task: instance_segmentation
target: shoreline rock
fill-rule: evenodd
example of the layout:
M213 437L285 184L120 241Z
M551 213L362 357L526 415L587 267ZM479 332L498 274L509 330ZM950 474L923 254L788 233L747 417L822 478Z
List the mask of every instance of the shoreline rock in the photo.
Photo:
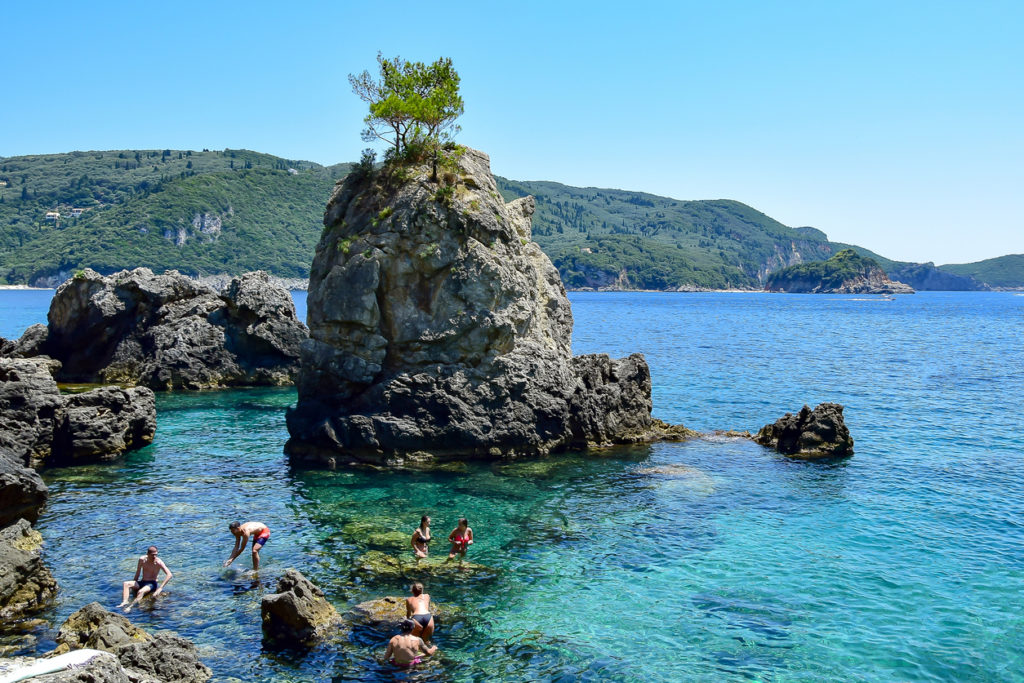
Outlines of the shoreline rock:
M57 584L49 570L42 562L42 536L23 518L0 529L0 622L9 625L48 606L56 596Z
M307 646L328 636L341 625L341 618L333 606L327 601L324 593L297 570L290 567L279 580L276 593L264 595L261 601L261 617L264 643L273 646Z
M842 405L834 403L821 403L813 411L805 404L797 414L788 413L774 423L763 426L752 439L763 446L773 448L783 455L804 459L838 458L853 456L854 442L845 424Z
M400 464L406 459L498 459L653 440L684 433L651 417L650 370L640 354L617 360L601 354L573 358L571 350L572 312L558 272L531 237L532 196L505 203L499 194L485 154L465 148L453 169L432 181L429 166L402 169L403 179L382 171L367 175L350 174L337 188L325 212L325 232L317 248L310 279L308 305L310 340L303 346L297 406L286 414L290 436L286 450L294 464L331 468L345 463Z

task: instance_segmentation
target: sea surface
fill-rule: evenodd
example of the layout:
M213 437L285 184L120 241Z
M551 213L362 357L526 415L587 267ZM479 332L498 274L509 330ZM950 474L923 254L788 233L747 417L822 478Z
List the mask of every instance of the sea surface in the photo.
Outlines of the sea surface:
M91 600L113 609L144 548L153 542L175 574L165 596L129 616L146 629L169 629L194 641L218 681L1024 681L1024 297L1010 293L929 293L898 297L742 294L579 293L572 295L576 353L645 354L652 370L655 416L700 430L753 430L808 403L840 401L856 443L855 457L831 464L791 461L744 440L724 436L530 461L468 466L455 472L295 471L283 455L285 408L296 400L293 390L247 390L159 396L156 443L111 465L48 470L51 502L39 522L47 560L62 588L56 607L43 615L51 624L5 641L8 652L39 653L53 646L53 627ZM477 538L467 559L494 568L495 574L426 582L429 594L457 611L438 625L439 656L411 674L378 661L391 633L359 626L309 653L268 651L261 645L260 602L286 567L296 567L319 585L342 613L366 599L406 593L404 581L376 579L354 569L357 558L372 550L394 552L388 532L412 532L422 514L432 515L436 555L459 516L467 516ZM265 521L273 530L258 576L250 575L248 552L228 571L221 568L233 544L225 525L233 519ZM15 337L30 323L45 321L49 292L4 291L0 293L0 336Z

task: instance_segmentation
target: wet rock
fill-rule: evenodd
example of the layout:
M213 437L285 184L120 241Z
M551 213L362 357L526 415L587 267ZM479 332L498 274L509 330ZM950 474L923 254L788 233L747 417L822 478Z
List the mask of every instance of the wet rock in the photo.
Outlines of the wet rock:
M327 601L323 592L295 569L287 569L278 582L277 593L266 595L262 598L261 608L264 642L273 645L308 645L326 637L340 625L341 619L334 607Z
M845 424L842 405L833 403L821 403L812 411L806 404L796 415L789 413L775 422L761 428L753 440L761 445L772 448L785 455L808 459L845 457L853 455L854 442Z
M67 382L107 382L147 386L155 390L194 389L228 386L289 384L296 371L300 345L306 337L305 327L297 320L290 296L261 271L234 278L223 295L173 270L159 276L144 267L103 277L89 268L58 287L49 312L48 336L42 350L64 363L58 378Z
M109 612L94 602L73 613L57 632L58 647L54 652L58 654L81 648L95 649L113 653L124 668L132 675L170 683L202 683L210 678L212 672L200 662L195 646L188 640L166 632L159 632L152 635L134 625L125 617Z
M406 605L404 597L388 596L361 603L352 608L345 616L348 621L375 627L390 631L398 628L402 620L406 619ZM461 614L461 610L453 606L431 601L430 609L435 618L435 625L443 620L450 620Z
M495 459L662 438L669 426L651 418L650 373L641 355L615 361L603 355L571 356L572 313L558 272L531 237L532 197L503 202L484 153L465 149L455 169L432 181L429 167L411 168L403 181L382 173L346 178L327 205L324 236L317 248L309 284L310 341L304 346L297 406L288 412L288 452L294 462L326 467L354 461L394 466L408 460Z
M493 568L467 561L460 562L456 559L448 560L446 551L433 556L416 560L411 553L407 557L390 555L379 551L370 551L356 559L353 570L357 575L389 579L424 580L462 576L473 576L479 578L494 578L499 573Z
M42 536L30 526L27 520L23 519L0 529L0 622L8 626L25 616L48 606L56 594L57 584L47 567L43 564L41 556Z

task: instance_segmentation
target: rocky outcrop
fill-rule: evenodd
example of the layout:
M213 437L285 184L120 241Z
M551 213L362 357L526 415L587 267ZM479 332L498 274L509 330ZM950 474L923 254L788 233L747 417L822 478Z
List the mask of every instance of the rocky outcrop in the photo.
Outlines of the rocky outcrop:
M400 624L406 618L406 603L404 597L388 596L361 603L352 608L346 615L346 619L352 622L371 626L386 631L392 631L398 628ZM460 611L455 607L431 601L430 610L437 623L450 619L458 615Z
M81 648L88 648L109 652L115 655L121 665L132 675L169 683L202 683L210 678L211 672L199 659L196 648L190 641L169 633L161 632L150 634L133 624L126 618L107 611L94 602L73 613L61 627L57 636L58 647L54 654L58 654Z
M47 487L34 469L25 466L22 458L13 450L0 445L0 528L23 518L31 522L35 522L48 497Z
M102 387L78 394L62 395L51 373L60 364L45 357L20 359L0 358L0 449L5 449L21 464L33 466L95 462L116 459L128 451L140 448L153 441L156 424L155 398L152 390L144 387L125 389L118 387ZM0 485L4 484L4 469L0 468ZM0 505L0 519L3 515L4 505Z
M46 326L39 323L29 326L18 340L7 340L0 338L0 357L11 357L20 358L37 356L42 354L42 347L48 335L48 330Z
M156 390L197 389L228 386L289 384L296 372L300 346L307 336L305 328L297 319L289 292L273 284L265 272L248 273L231 281L223 295L175 271L155 276L149 269L141 268L104 277L89 269L64 282L56 291L49 313L48 335L40 350L63 363L57 379L68 382L104 382L146 386Z
M768 275L764 290L771 292L861 294L913 294L913 288L901 282L892 281L874 260L860 255L851 249L844 249L825 261L807 262L781 269Z
M904 283L918 291L989 291L990 287L970 276L956 274L944 271L936 267L932 262L926 263L896 263L886 272L890 279Z
M48 606L56 594L57 585L52 575L41 559L42 537L24 518L0 529L0 623L9 624L31 613Z
M287 569L278 582L277 593L264 595L261 602L262 623L264 642L276 646L309 645L327 636L339 626L341 619L333 606L327 601L323 592L295 569Z
M806 404L796 415L788 413L774 423L762 427L754 438L757 443L776 450L784 455L807 459L847 457L853 455L854 442L845 424L842 405L833 403L822 403L812 410Z
M344 462L398 463L405 459L495 458L543 454L567 448L649 440L669 433L669 427L651 417L649 368L639 355L616 361L602 355L571 357L572 313L556 268L531 239L532 197L505 203L497 191L486 154L466 149L454 167L432 182L428 167L350 176L336 189L325 214L325 229L312 266L308 303L311 340L304 346L297 407L287 414L291 438L286 449L295 462L331 467Z

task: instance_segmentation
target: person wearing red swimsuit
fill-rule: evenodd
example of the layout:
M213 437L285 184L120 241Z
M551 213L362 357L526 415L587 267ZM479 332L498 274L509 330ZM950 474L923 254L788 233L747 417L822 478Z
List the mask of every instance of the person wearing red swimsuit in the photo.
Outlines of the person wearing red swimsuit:
M236 521L229 524L229 530L235 538L235 546L229 558L223 563L226 568L242 553L248 543L250 537L254 537L251 552L254 571L259 569L260 560L259 551L270 538L270 529L264 523L251 521L243 524Z
M456 529L451 532L448 539L452 544L449 554L448 559L453 559L458 553L460 564L464 558L468 545L473 544L473 531L468 525L467 518L461 518Z

